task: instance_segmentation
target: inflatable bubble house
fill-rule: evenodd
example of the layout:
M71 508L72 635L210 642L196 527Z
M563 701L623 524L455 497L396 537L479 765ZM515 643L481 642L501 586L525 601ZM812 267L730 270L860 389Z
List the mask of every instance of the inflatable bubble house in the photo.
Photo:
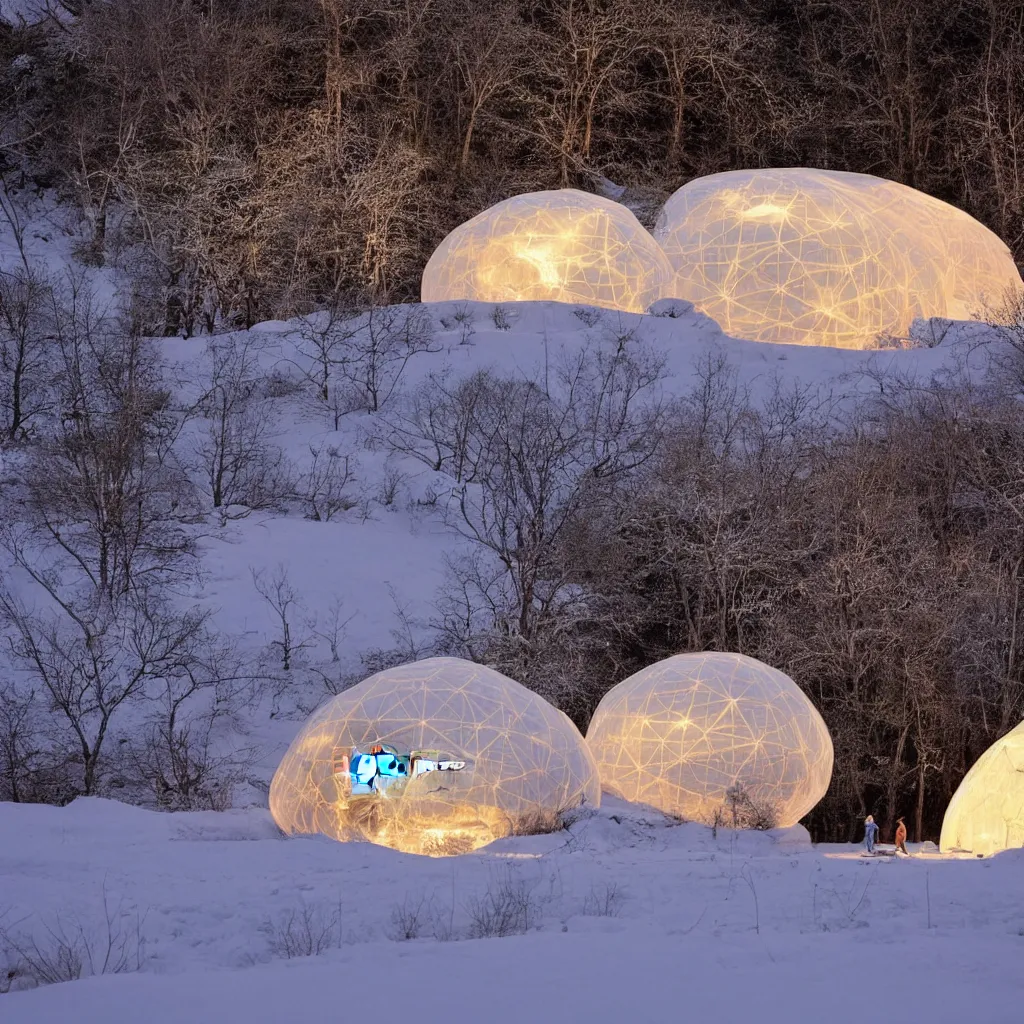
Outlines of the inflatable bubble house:
M1024 721L985 751L969 771L954 794L944 817L940 839L941 852L964 851L986 856L1008 849L1024 847Z
M591 305L639 313L662 297L672 281L673 272L661 248L628 208L602 197L569 188L523 194L498 203L454 230L443 240L429 260L422 276L421 293L422 301L473 300L498 303L531 300L547 300Z
M629 800L644 803L684 819L735 827L785 827L795 824L822 799L830 783L834 751L829 733L818 711L788 676L752 658L732 653L699 653L674 656L642 670L613 687L600 702L586 733L605 791Z
M920 317L964 319L999 308L1024 286L1008 248L999 237L959 209L909 187L870 175L799 168L731 171L695 179L674 193L663 208L653 232L672 264L674 297L689 300L731 335L757 341L863 348L877 347L879 335L906 337L913 319Z
M321 833L340 841L366 840L405 852L437 856L467 853L504 836L551 829L564 811L583 805L600 806L600 786L593 758L575 725L561 712L525 687L489 668L453 658L433 658L381 671L331 699L311 716L286 753L270 785L270 810L285 833Z

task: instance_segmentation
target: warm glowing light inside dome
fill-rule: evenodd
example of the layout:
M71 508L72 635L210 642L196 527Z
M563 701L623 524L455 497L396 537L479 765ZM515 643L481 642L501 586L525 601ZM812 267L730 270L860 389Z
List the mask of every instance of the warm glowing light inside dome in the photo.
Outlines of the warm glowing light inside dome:
M474 300L495 302L541 300L581 303L640 313L664 295L673 273L662 250L629 210L611 200L572 189L527 193L499 203L452 231L437 248L424 271L421 289L422 301Z
M654 230L677 276L670 289L677 298L690 300L731 334L752 340L858 348L875 347L880 334L905 336L914 318L931 316L964 319L1003 304L1008 292L1024 290L1024 286L1005 243L964 212L916 190L872 176L798 168L727 172L693 180L668 199Z
M986 856L1008 849L1024 847L1024 722L988 748L970 769L955 793L945 814L940 839L940 847L943 852L966 851Z
M279 826L288 833L319 832L341 841L366 840L409 853L444 856L470 852L502 837L555 822L561 812L584 803L599 806L600 786L592 756L573 722L541 698L493 670L454 658L434 658L384 671L339 694L313 714L282 760L271 785L270 808ZM395 759L413 765L406 775L363 786L352 763L376 748L404 753ZM435 766L451 765L451 770L415 771L417 753L426 751Z
M761 662L736 654L710 653L675 656L634 674L608 692L597 709L586 734L605 790L690 820L730 822L735 809L739 824L774 822L780 826L796 824L825 794L831 777L834 750L827 729L818 712L790 678Z

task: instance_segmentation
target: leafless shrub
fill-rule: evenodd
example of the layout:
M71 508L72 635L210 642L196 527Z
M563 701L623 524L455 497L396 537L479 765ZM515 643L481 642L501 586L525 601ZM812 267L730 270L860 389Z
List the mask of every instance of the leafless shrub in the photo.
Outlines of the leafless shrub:
M55 724L61 722L76 753L79 791L90 796L100 786L105 750L112 726L126 708L147 698L153 680L180 674L183 666L196 666L206 639L204 614L195 610L182 613L170 609L164 599L141 589L115 603L93 598L77 601L61 593L49 577L38 576L40 582L52 584L56 611L34 613L7 591L0 589L0 615L8 628L15 664L40 688Z
M755 929L755 933L759 935L760 931L759 901L757 891L752 872L748 864L744 864L740 872L740 876L746 884L752 896L754 911Z
M312 638L295 632L294 619L302 604L299 594L291 582L285 565L281 562L268 577L266 570L250 569L253 586L272 612L279 628L278 636L270 642L270 646L278 651L284 672L289 672L293 665L295 657L312 644Z
M11 681L0 683L0 800L16 802L65 804L75 795L75 754L66 738L53 729L44 703L33 689L22 690Z
M825 887L814 883L812 898L813 918L815 927L823 931L830 931L843 928L857 928L864 927L866 923L860 916L871 906L868 895L875 873L870 871L863 882L854 879L849 888L843 893L836 887Z
M778 817L778 808L769 801L756 801L741 783L737 782L726 790L726 799L731 825L734 829L746 828L767 831L777 827Z
M394 465L386 466L377 491L376 500L383 507L394 507L406 479L406 475L401 469Z
M491 314L491 318L495 328L502 331L510 330L513 324L513 319L509 310L504 305L497 305L492 308Z
M100 921L84 921L77 915L63 916L59 914L51 921L36 919L34 926L26 930L13 931L0 926L0 942L8 964L8 983L18 985L38 985L55 984L103 974L128 973L140 970L145 959L145 942L142 931L143 920L135 907L127 908L122 903L112 906L104 888L102 900L102 917Z
M194 539L190 527L198 511L193 488L173 452L186 418L172 409L161 371L160 357L151 340L140 338L121 312L105 307L83 282L71 276L48 290L52 361L47 380L51 415L32 447L22 476L25 492L19 524L16 559L23 553L33 560L44 555L55 571L63 569L62 591L84 584L115 600L134 587L181 581L193 569Z
M339 367L341 376L355 388L366 411L377 412L387 404L398 388L410 360L418 354L437 350L434 340L434 329L429 311L422 306L384 307L372 306L357 321L358 326L346 340Z
M459 343L463 345L470 344L475 331L473 314L467 303L457 303L451 317L443 317L440 322L446 331L457 330L460 337Z
M617 882L608 882L600 887L593 885L584 899L582 912L585 916L608 917L617 917L621 911L623 902L627 899L627 895Z
M395 941L407 941L419 938L428 926L433 917L432 902L425 896L420 896L417 901L406 895L402 903L392 906L388 936Z
M222 511L222 515L243 516L253 510L279 507L287 496L294 491L290 467L282 452L273 444L274 420L272 406L263 394L265 376L259 362L261 348L251 335L233 335L210 340L197 380L201 395L194 409L203 417L203 425L194 444L194 451L207 484L214 508Z
M317 447L310 445L310 460L305 469L300 471L298 486L305 518L320 522L329 522L340 513L352 508L358 503L348 489L355 479L351 457L343 454L339 448L324 443Z
M189 681L179 686L169 679L164 696L160 697L161 712L152 716L140 734L129 738L127 755L132 769L130 790L140 783L146 786L157 807L170 810L226 810L232 806L234 788L243 781L259 756L259 748L252 745L239 745L229 737L229 727L238 711L234 679L197 683L198 673L192 673ZM206 695L206 704L193 709L185 703L207 687L216 692Z
M340 660L339 651L341 639L349 622L355 617L355 613L342 619L344 604L341 598L335 597L331 602L323 619L314 614L307 622L307 627L314 635L327 642L332 662L336 663Z
M527 933L539 912L539 906L533 894L536 885L523 879L514 868L508 867L494 879L493 877L485 894L472 897L466 901L465 908L469 918L469 938L502 937Z
M303 901L297 906L283 911L275 918L266 918L261 930L267 935L269 950L274 957L288 959L320 955L341 945L343 936L343 917L341 905L309 904Z
M586 327L593 328L603 319L600 310L589 307L575 307L572 314L583 323Z

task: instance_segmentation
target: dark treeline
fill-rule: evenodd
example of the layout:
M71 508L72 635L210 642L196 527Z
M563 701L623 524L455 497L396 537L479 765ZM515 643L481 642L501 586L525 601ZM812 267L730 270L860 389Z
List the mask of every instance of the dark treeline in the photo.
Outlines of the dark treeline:
M58 185L91 222L90 256L127 262L139 273L155 330L196 331L225 314L240 322L297 311L338 294L392 300L414 298L426 257L447 231L494 202L521 191L569 185L592 189L604 174L651 208L691 177L740 167L802 165L875 173L911 185L969 210L1024 256L1024 188L1017 155L1024 140L1024 3L1014 0L495 0L62 0L77 17L25 29L0 25L4 152L44 184Z

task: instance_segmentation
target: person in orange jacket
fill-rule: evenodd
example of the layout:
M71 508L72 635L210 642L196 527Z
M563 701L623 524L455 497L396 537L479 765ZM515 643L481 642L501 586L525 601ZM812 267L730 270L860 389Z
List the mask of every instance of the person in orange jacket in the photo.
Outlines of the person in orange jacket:
M895 835L895 847L897 852L910 856L906 846L907 831L903 817L897 819L897 827Z

